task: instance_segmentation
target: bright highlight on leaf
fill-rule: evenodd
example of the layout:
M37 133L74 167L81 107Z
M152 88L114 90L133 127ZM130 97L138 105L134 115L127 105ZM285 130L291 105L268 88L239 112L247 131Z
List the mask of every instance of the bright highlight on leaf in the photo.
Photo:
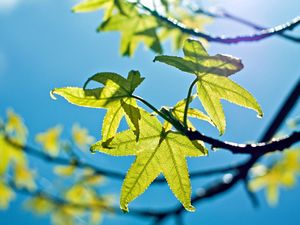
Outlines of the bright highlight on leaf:
M261 108L253 96L246 90L227 77L239 71L243 68L243 65L239 59L226 55L221 55L209 56L205 49L199 41L189 39L185 42L183 50L185 55L183 58L174 56L159 56L155 57L154 61L159 61L177 68L182 71L193 74L197 76L197 94L205 110L222 135L225 132L226 120L220 100L223 99L233 103L256 111L260 117L263 115Z
M143 193L159 174L162 173L166 179L173 193L186 209L194 212L194 208L191 204L191 188L186 160L185 157L195 157L207 155L207 151L203 145L196 145L186 137L178 133L169 131L165 132L161 124L157 118L141 110L140 129L140 136L137 142L136 137L130 129L119 133L108 143L100 141L91 147L93 151L97 150L104 153L115 156L120 156L135 155L136 159L127 174L122 187L120 203L121 209L127 212L129 203Z
M104 108L108 110L104 118L102 129L102 139L107 140L113 137L116 133L122 118L125 116L128 125L136 132L137 138L139 130L137 120L138 119L137 112L138 110L136 101L132 96L133 92L144 79L138 71L130 71L126 79L118 74L114 73L99 73L89 78L84 87L84 88L71 87L57 88L52 91L52 94L56 94L61 96L71 103L76 105L94 108ZM93 81L105 86L103 88L89 89L85 88L90 81Z

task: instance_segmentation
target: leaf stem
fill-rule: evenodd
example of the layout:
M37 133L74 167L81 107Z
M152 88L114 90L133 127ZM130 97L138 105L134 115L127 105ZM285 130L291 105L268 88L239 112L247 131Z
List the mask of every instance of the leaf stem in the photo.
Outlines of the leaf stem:
M183 122L184 125L187 129L187 115L190 101L191 93L192 95L192 90L198 79L196 78L191 84L188 90L187 99L184 111L184 115Z
M134 95L132 95L132 97L138 100L144 104L155 112L164 119L169 122L172 123L172 121L162 113L155 107L147 101L141 97Z

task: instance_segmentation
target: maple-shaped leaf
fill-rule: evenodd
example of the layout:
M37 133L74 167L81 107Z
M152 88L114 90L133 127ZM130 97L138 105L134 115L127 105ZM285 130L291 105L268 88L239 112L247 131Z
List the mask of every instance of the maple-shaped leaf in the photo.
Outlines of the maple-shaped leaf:
M175 67L185 72L194 74L197 78L197 94L204 108L222 135L225 131L226 123L225 117L220 100L223 99L241 106L255 110L261 118L263 114L261 108L254 97L247 90L228 78L231 75L241 70L243 67L241 60L228 55L224 55L218 54L214 56L209 56L205 49L199 41L190 39L186 40L183 48L184 54L184 58L173 56L159 56L155 57L154 61L162 62Z
M104 153L115 156L122 156L135 155L136 159L127 174L122 186L120 202L120 206L123 211L128 211L128 204L144 192L153 181L157 177L162 173L166 179L173 193L186 209L194 212L194 208L191 204L191 186L185 157L194 157L206 155L207 151L203 145L196 145L183 135L172 131L165 132L161 124L157 118L141 110L140 129L140 136L137 142L132 130L127 130L119 133L108 143L101 141L98 142L91 147L91 150L95 151L97 150Z
M187 102L187 99L184 99L180 101L176 103L176 104L173 108L169 109L173 116L182 123L184 122L184 113ZM194 108L188 108L187 115L187 117L197 118L198 119L206 121L213 125L214 125L211 120L210 117L205 114L199 110ZM165 129L166 130L170 130L172 126L172 124L166 121L164 125ZM194 126L193 125L189 119L187 119L187 126L192 129L195 130ZM195 95L191 96L190 95L189 102L190 104L194 99L197 96Z
M162 49L156 31L158 24L157 20L153 17L149 15L144 14L140 14L138 10L136 9L134 4L127 3L122 5L125 5L126 13L122 12L113 15L99 26L98 31L121 31L121 45L120 50L122 55L127 56L132 56L139 43L143 43L152 50L157 53L162 53Z
M90 78L88 80L84 86L84 88L72 87L57 88L52 90L52 94L57 94L63 97L68 101L73 104L86 107L97 108L104 108L108 110L104 118L102 128L102 139L107 140L115 135L119 126L121 120L124 115L129 125L136 133L138 138L138 131L139 131L135 113L137 113L138 109L136 101L131 95L136 88L144 79L138 71L130 71L126 79L118 74L114 73L100 73L96 74ZM104 88L86 89L85 87L90 81L94 81L103 84Z

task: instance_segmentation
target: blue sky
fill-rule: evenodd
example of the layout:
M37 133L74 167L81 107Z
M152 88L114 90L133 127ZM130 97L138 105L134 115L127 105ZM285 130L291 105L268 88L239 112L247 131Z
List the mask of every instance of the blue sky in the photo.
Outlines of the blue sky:
M101 19L100 13L82 14L78 15L70 13L70 8L77 1L41 0L0 0L0 115L4 116L6 108L11 107L23 116L31 134L30 139L33 140L35 134L57 124L64 124L66 137L74 122L78 122L89 129L95 137L99 137L101 122L104 112L100 110L82 108L71 105L60 98L54 102L49 96L49 91L55 87L70 86L81 86L89 76L97 72L107 71L116 72L126 76L128 71L132 69L139 70L146 79L141 87L137 90L137 94L142 96L156 106L171 105L185 97L188 85L193 78L165 65L152 62L155 54L140 46L133 58L122 58L119 53L119 33L96 33L95 30ZM259 137L299 76L300 72L299 60L300 52L300 45L285 40L278 37L273 37L264 41L253 43L243 43L235 45L210 44L208 51L212 54L219 53L230 54L243 59L245 69L232 78L253 93L263 108L265 115L263 119L257 119L254 112L224 102L228 125L227 132L221 139L239 142L253 141ZM286 224L293 225L300 224L300 218L297 214L300 200L300 190L298 186L291 190L281 192L280 204L274 208L267 207L263 192L258 193L262 207L254 210L241 185L237 187L225 194L197 205L197 213L185 213L186 224L210 225L215 224L268 224L277 225ZM300 2L296 0L288 0L281 2L273 0L265 1L216 0L211 2L239 15L266 26L272 26L288 21L299 14ZM154 208L176 204L176 201L166 186L151 186L145 194L132 203L132 206ZM21 202L17 199L7 211L0 212L0 224L49 224L49 218L38 218L22 209ZM242 158L221 151L211 154L208 158L189 160L189 167L191 171L237 162ZM127 159L107 157L99 153L89 159L95 164L125 172L132 162L132 158ZM247 34L253 30L230 22L218 20L208 27L208 31L215 34ZM134 220L130 216L106 218L103 224L149 224L149 221ZM203 123L198 123L200 129L207 134L217 138L218 132ZM40 161L31 161L33 167L47 174L49 167ZM107 184L112 192L118 194L122 183L114 181ZM199 178L193 182L194 191L207 181ZM183 54L181 53L171 53L169 43L165 44L167 54ZM291 117L299 114L299 104L292 112ZM300 27L294 33L300 35Z

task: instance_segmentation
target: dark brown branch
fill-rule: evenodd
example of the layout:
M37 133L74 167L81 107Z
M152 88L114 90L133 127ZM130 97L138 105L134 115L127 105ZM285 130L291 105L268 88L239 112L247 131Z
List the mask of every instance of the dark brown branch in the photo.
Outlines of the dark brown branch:
M292 30L300 24L300 16L296 17L289 22L271 28L260 30L259 32L249 35L231 37L227 37L223 35L221 36L216 36L206 33L202 32L197 29L192 29L187 27L182 23L174 18L166 17L140 3L137 5L162 22L174 28L178 28L181 32L197 37L202 38L210 42L216 42L226 44L234 44L242 42L249 42L258 41L272 36L278 34L282 33L288 30Z
M254 144L240 144L229 142L225 142L206 136L202 134L198 131L189 131L188 130L187 135L191 140L201 140L205 142L206 143L211 144L212 148L220 148L228 150L235 154L239 153L240 154L249 154L253 155L258 154L264 154L275 151L279 150L283 150L287 148L300 141L300 132L295 132L290 135L290 136L272 141L270 142L265 142Z
M256 30L264 30L268 28L264 27L263 27L250 21L232 14L228 12L223 9L221 9L217 11L213 10L215 11L199 8L195 10L192 10L196 13L200 13L207 16L214 18L222 18L231 20L247 26L252 28ZM300 42L300 37L296 37L285 33L279 33L275 34L277 35L288 40L296 42Z

